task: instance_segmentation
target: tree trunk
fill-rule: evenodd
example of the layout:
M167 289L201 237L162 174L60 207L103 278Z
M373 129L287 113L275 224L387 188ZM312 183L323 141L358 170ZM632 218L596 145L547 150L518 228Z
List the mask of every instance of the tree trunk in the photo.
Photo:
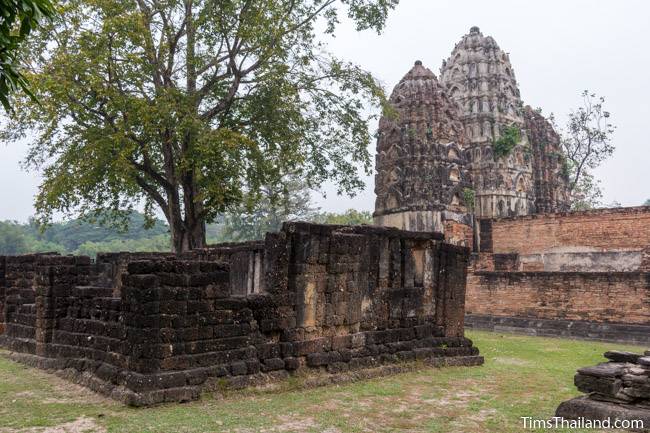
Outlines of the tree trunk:
M172 244L172 250L177 254L190 251L194 249L204 248L206 244L206 238L205 221L199 215L197 207L201 206L193 200L195 195L186 190L189 196L186 199L183 206L177 199L169 200L168 222L170 228ZM184 216L180 207L184 206Z
M170 224L171 231L172 245L173 252L178 254L196 249L203 248L206 246L206 237L205 224L202 222L194 222L193 224L189 224L186 222L182 222L172 225ZM192 227L189 229L186 227Z

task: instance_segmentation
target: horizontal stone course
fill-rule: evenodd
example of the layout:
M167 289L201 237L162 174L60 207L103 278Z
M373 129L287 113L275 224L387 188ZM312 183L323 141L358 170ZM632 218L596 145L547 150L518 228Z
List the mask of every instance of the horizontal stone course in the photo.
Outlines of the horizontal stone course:
M523 332L536 335L551 335L645 343L649 341L650 319L650 272L642 269L622 272L566 271L522 271L500 259L498 254L481 253L474 256L468 273L466 311L470 326L489 329ZM647 211L643 208L629 210L635 215L645 216ZM588 243L589 240L576 235L574 244ZM593 215L605 219L609 214L604 211ZM530 221L529 217L521 217L511 221ZM641 229L644 220L638 220L634 223ZM625 211L612 211L617 215L626 215ZM532 219L543 221L543 217L538 216ZM634 241L640 243L645 242L642 238Z
M575 320L553 319L542 319L533 317L500 316L476 314L467 314L465 318L466 327L472 329L479 329L500 332L508 332L519 333L528 335L584 339L606 341L625 342L633 344L650 344L650 325L639 325L622 323L581 321Z

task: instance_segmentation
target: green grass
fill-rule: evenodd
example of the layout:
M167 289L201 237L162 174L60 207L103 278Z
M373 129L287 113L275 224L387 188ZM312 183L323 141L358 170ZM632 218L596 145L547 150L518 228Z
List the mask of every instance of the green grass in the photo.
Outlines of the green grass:
M617 344L507 335L483 332L468 332L487 360L482 367L437 369L423 368L418 371L337 386L329 386L312 389L297 389L300 380L290 380L270 389L229 392L225 395L204 395L200 401L184 404L172 404L144 409L127 408L47 373L0 358L0 432L24 428L54 426L70 423L72 431L82 431L84 426L90 431L123 432L184 432L329 432L524 432L520 417L550 418L559 403L579 394L573 386L573 376L577 368L603 362L602 353L609 349L623 349L641 352L642 348Z

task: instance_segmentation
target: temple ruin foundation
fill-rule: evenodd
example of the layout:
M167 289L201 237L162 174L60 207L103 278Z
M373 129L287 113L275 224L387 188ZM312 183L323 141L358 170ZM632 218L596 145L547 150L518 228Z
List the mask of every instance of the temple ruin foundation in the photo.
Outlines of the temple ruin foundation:
M318 372L327 375L346 374L361 377L395 371L410 361L420 360L435 365L482 365L483 359L464 334L465 283L469 249L445 243L442 235L368 226L352 227L287 222L279 233L269 233L262 242L220 245L179 256L168 254L100 254L95 263L88 258L42 254L0 258L0 312L4 330L0 342L15 360L53 371L103 394L130 405L140 406L197 399L203 390L215 390L225 386L238 388L287 377L295 372Z

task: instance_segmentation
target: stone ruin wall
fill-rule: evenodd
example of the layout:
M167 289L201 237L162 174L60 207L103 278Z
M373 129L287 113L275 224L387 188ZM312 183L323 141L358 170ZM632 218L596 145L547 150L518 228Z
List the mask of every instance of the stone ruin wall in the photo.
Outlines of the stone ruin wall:
M647 344L650 339L650 207L603 209L580 212L549 214L480 221L480 254L473 254L468 275L466 309L468 326L476 328L513 331L541 335L553 335L623 341Z
M6 282L5 276L6 264L6 257L0 255L0 335L4 333L5 328L4 319L3 321L4 315L5 298Z
M0 275L5 275L3 305L1 344L12 351L12 358L31 365L57 371L60 375L130 405L148 405L168 401L184 401L197 398L202 390L217 390L225 386L240 387L286 377L293 371L316 370L335 375L357 370L376 371L420 358L435 365L476 365L483 362L476 348L463 336L464 302L468 249L444 243L441 235L409 232L375 227L350 227L287 223L280 233L268 234L264 242L222 245L180 256L168 254L101 254L94 263L87 257L40 255L8 257L0 259Z

